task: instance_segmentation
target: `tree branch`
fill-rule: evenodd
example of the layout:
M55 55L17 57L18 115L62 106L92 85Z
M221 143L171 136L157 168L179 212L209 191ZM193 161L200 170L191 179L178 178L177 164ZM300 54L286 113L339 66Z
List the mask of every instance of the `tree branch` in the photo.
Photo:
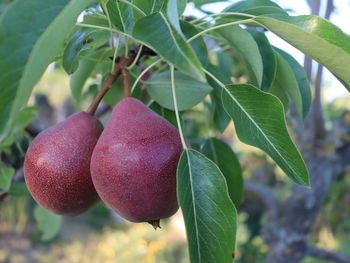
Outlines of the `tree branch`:
M245 191L250 193L260 198L260 199L264 204L266 208L268 217L271 219L273 219L277 217L279 208L279 201L273 192L272 189L266 186L247 180L246 180L244 184L244 187Z
M128 55L128 58L122 57L117 59L118 63L114 70L114 72L109 74L107 78L103 84L102 88L96 96L95 98L88 109L87 108L87 113L94 115L100 102L104 96L109 90L113 84L118 78L121 75L124 68L127 67L132 64L136 56L136 52L133 50L131 50Z
M308 248L308 254L309 256L325 260L328 260L333 262L344 263L350 263L350 257L347 256L337 252L324 250L316 247L311 246L309 247Z
M128 57L118 57L115 62L117 65L114 70L114 72L110 73L107 78L103 84L102 88L96 96L95 98L86 112L92 115L94 115L98 107L100 102L104 96L109 90L113 84L123 72L127 67L134 63L137 63L142 56L156 56L157 54L152 50L147 47L143 46L142 50L138 57L137 58L137 53L139 53L135 50L130 50L127 56ZM138 61L134 61L136 58Z
M322 83L323 71L323 67L320 63L318 66L315 82L315 97L313 103L313 107L312 114L314 125L313 124L314 130L314 134L315 140L320 140L325 138L326 134L325 126L324 121L322 103ZM333 0L328 0L325 15L325 19L329 19L334 9L334 7ZM320 3L315 3L315 8L318 8L318 12L319 14L320 7ZM320 2L319 0L317 1Z

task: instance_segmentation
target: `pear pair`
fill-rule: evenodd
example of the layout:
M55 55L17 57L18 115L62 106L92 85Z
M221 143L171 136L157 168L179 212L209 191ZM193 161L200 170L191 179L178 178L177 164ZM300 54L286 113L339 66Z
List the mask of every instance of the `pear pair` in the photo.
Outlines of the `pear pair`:
M149 222L156 226L161 218L165 218L174 214L178 208L176 193L176 171L182 148L178 130L166 120L155 113L138 100L131 98L125 98L115 106L109 121L104 131L98 119L84 112L77 113L69 117L64 121L42 132L34 139L27 152L24 164L24 172L27 185L34 199L43 207L57 214L70 215L76 215L85 211L95 203L99 196L105 204L125 218L133 222Z

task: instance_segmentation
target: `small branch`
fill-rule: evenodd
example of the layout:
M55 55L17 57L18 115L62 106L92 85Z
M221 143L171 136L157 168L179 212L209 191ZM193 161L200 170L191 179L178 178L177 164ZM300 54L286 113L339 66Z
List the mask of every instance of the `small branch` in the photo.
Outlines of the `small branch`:
M125 98L128 97L132 96L131 95L130 81L129 74L128 70L126 68L122 68L121 70L123 79L123 83L124 95Z
M273 192L269 187L247 180L246 180L244 184L244 188L246 192L250 193L258 197L264 204L266 208L268 216L272 219L277 217L278 212L279 208L279 201Z
M122 70L132 64L136 56L136 52L133 50L131 50L128 55L128 58L122 57L118 59L117 58L118 63L114 70L114 72L109 74L107 78L103 84L102 88L97 95L86 112L90 114L90 115L94 115L97 109L100 102L104 96L109 90L113 84L118 78L122 73Z
M309 248L308 246L308 255L316 258L330 261L334 262L343 263L350 263L350 257L347 256L340 253L335 252L331 251L324 250L319 248L310 246Z
M122 69L129 67L132 63L136 63L138 62L134 60L138 60L143 56L157 56L157 55L154 51L149 48L144 46L140 52L139 56L135 50L130 50L127 55L127 57L119 57L115 59L115 63L117 63L117 66L115 67L113 72L109 74L107 78L103 84L102 88L96 96L95 98L89 107L86 112L90 114L90 115L94 115L97 109L100 102L104 96L109 90L113 84L118 78L122 73Z

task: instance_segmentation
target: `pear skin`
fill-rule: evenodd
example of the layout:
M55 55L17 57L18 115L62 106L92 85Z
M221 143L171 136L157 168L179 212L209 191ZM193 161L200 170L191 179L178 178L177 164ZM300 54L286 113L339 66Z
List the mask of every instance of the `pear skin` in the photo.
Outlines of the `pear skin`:
M29 147L25 157L24 166L24 174L26 183L29 190L34 199L44 208L54 213L64 215L77 215L85 211L97 202L99 199L92 181L90 171L90 161L93 150L103 129L101 124L98 119L85 112L79 112L72 115L65 120L49 128L38 134Z
M159 219L170 217L178 210L176 190L176 174L177 166L182 150L181 140L177 129L166 120L148 108L141 102L133 98L125 98L115 106L111 114L110 119L94 150L91 161L91 172L94 185L100 197L105 204L129 221L136 222L148 222L156 227L159 223Z

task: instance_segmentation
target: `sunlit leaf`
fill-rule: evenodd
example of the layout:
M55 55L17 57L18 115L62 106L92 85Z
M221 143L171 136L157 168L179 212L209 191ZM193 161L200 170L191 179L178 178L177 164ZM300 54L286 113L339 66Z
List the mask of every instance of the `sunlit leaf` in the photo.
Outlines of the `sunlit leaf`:
M201 64L192 48L186 42L183 36L179 34L175 28L169 23L164 15L160 13L156 13L139 19L135 25L133 32L133 36L137 39L157 51L157 53L180 70L200 79L204 78L201 68Z
M270 17L257 17L253 19L267 29L271 31L307 55L326 67L337 77L342 80L342 82L350 91L350 76L348 68L350 63L350 36L346 34L336 26L325 19L312 15L297 16L277 15L270 15Z
M182 155L178 164L177 179L177 190L179 202L183 212L187 235L191 263L212 263L214 262L227 263L232 263L232 255L235 249L236 229L236 223L237 217L235 208L229 196L225 178L215 163L200 153L194 150L185 150Z
M306 73L303 66L300 65L291 55L280 49L275 47L274 49L285 59L287 63L289 63L290 67L293 71L296 79L298 83L298 85L302 99L302 117L305 119L310 109L312 100L311 89L309 81Z
M242 58L244 62L249 75L250 81L254 84L260 87L262 81L263 73L263 63L262 58L260 54L258 46L253 37L247 31L243 29L239 26L230 26L218 29L215 31L220 34L234 50L238 51Z
M38 0L24 1L17 0L0 16L0 70L1 72L0 79L2 91L2 100L0 104L0 130L3 131L7 120L9 120L9 127L0 139L4 139L15 122L18 113L27 102L34 86L41 76L47 67L57 55L61 48L67 35L75 24L78 16L92 0L78 0L74 1L62 0L52 0L42 1ZM38 10L46 15L38 15Z
M308 186L309 182L308 171L301 155L292 140L288 132L285 121L283 108L281 102L274 96L264 92L250 85L243 84L225 86L222 94L224 107L233 120L237 134L240 140L245 143L259 148L271 156L271 157L292 180L301 185Z
M263 75L261 88L264 92L265 91L269 90L273 83L274 83L276 74L277 67L277 63L274 50L273 49L269 42L269 41L263 32L255 31L250 31L250 32L254 38L257 43L262 58L263 64Z

